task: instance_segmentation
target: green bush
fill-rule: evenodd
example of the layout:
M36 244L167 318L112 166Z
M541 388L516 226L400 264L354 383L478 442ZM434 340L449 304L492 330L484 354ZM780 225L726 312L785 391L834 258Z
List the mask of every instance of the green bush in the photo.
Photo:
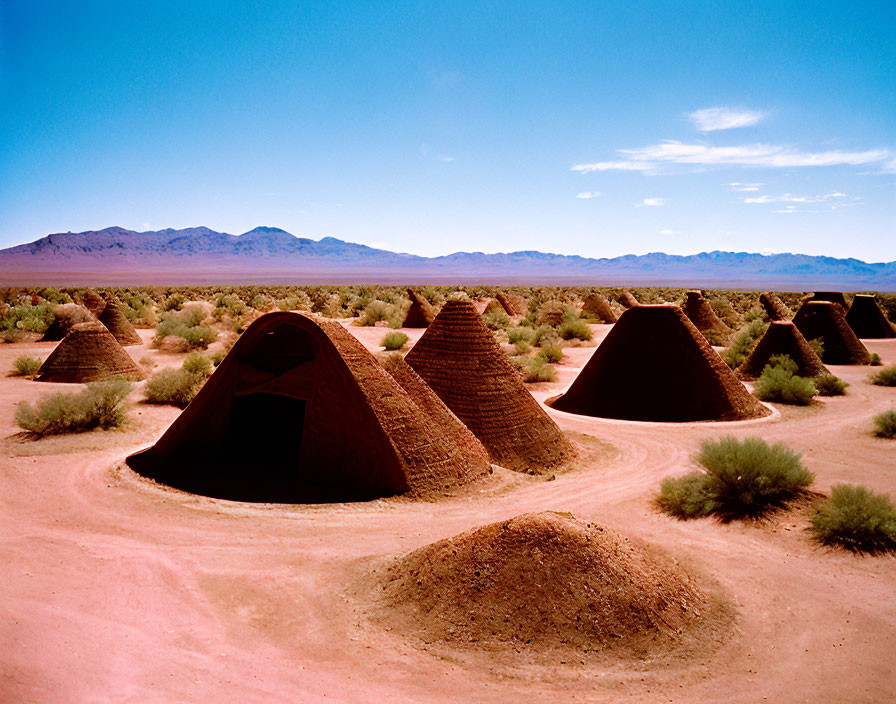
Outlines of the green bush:
M173 336L182 339L185 347L189 349L206 348L217 339L217 333L211 328L201 324L204 318L204 313L198 309L163 313L157 328L154 343L158 347L166 337Z
M731 342L729 346L721 355L725 362L733 369L739 367L747 358L759 339L764 335L770 325L760 318L754 318L743 328L737 334Z
M535 331L535 337L533 341L534 346L541 348L558 343L560 338L553 327L545 325L541 325Z
M888 410L874 417L873 421L874 425L874 435L878 437L887 438L892 438L896 437L896 411L892 410Z
M145 388L146 402L154 404L167 404L177 406L182 408L187 406L201 388L205 379L204 375L194 374L182 368L178 369L167 368L153 374L148 380Z
M392 332L385 335L379 344L387 350L393 351L403 348L409 339L407 335L401 332Z
M869 378L869 382L875 385L892 387L896 385L896 365L883 368Z
M799 454L781 444L769 445L760 438L737 439L732 437L725 437L715 441L705 441L693 459L705 470L678 478L667 478L663 482L657 504L663 510L679 518L714 515L726 520L747 517L757 517L792 500L814 481L814 476L803 464Z
M536 331L530 327L520 326L518 327L512 327L507 329L508 341L512 344L523 341L531 345L535 343L536 337Z
M754 395L761 400L775 402L798 405L807 405L811 403L813 398L818 392L812 380L794 375L798 368L797 364L786 355L779 355L771 358L754 386Z
M870 358L870 366L882 366L882 359L878 353L871 353Z
M0 330L7 331L11 334L25 332L42 333L53 322L54 316L48 304L40 304L35 306L29 305L17 305L10 308L0 319Z
M510 318L503 309L496 306L485 311L482 316L482 321L489 329L496 330L506 330L510 325Z
M823 338L819 337L808 341L809 344L813 351L814 351L820 360L823 356L824 352L824 347Z
M514 349L515 355L528 355L531 351L532 347L527 341L523 340L519 340L514 343Z
M31 377L37 374L42 364L40 359L32 357L26 355L22 355L13 361L14 370L10 375L19 376Z
M815 386L819 395L827 396L845 395L845 389L849 384L841 379L830 373L824 373L813 378L812 382Z
M543 357L548 363L557 363L561 361L563 354L562 348L557 344L546 344L541 347L537 356Z
M536 356L523 365L522 371L523 373L523 380L527 383L548 382L552 382L556 380L556 374L552 365L547 362L543 357Z
M35 406L23 401L17 407L15 416L17 424L27 432L39 436L90 431L96 427L107 429L122 425L127 420L127 410L125 400L132 388L132 384L125 380L114 380L88 383L86 389L76 393L55 393L40 399Z
M396 328L400 327L403 320L403 313L400 309L393 305L384 301L378 300L374 300L366 306L358 319L357 324L363 326L373 326L378 322L385 321L391 328Z
M591 340L593 335L589 325L583 320L577 319L575 320L567 320L563 322L559 328L558 333L561 338L565 340L577 339L584 341Z
M896 549L896 508L888 496L857 485L842 484L833 486L830 498L826 499L812 519L811 529L815 539L825 545L842 547L855 552L879 553Z
M189 373L206 376L210 373L212 365L211 360L203 354L199 352L195 352L188 355L183 361L182 368Z

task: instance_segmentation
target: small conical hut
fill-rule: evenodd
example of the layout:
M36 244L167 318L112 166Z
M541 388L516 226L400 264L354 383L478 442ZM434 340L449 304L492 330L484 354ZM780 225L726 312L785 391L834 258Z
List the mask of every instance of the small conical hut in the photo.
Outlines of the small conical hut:
M527 304L524 298L517 294L512 293L498 292L496 299L504 309L507 314L511 316L526 315L527 311Z
M848 310L849 306L843 293L834 291L815 291L808 300L813 301L829 301L838 304L842 309L844 313Z
M636 307L640 305L640 303L628 289L623 289L623 290L619 297L619 303L626 308L631 308Z
M37 381L64 383L82 383L105 380L120 376L133 380L145 379L144 373L118 342L105 326L97 322L87 322L75 325L44 362L38 373Z
M874 296L866 294L856 294L850 308L845 317L847 323L858 338L875 339L892 338L896 337L896 331L893 326L887 319Z
M436 318L405 358L407 362L484 445L495 463L519 471L543 471L564 463L574 455L573 447L553 421L526 389L523 382L469 301L447 301Z
M778 355L787 355L798 365L797 375L805 377L814 377L828 372L821 360L792 321L773 321L766 332L743 363L738 369L738 374L741 378L750 379L758 378L772 357Z
M358 589L373 599L372 619L396 632L409 628L427 643L447 643L461 646L536 651L569 648L579 660L590 651L623 653L643 657L655 656L697 639L707 625L712 631L731 622L717 589L668 554L597 524L585 522L567 513L546 511L522 515L473 529L423 547L390 561L366 577Z
M766 416L769 412L745 387L678 306L664 305L641 305L624 312L565 394L549 402L555 409L582 415L642 421L680 422L714 420L741 420Z
M708 301L703 295L701 291L692 290L687 292L683 308L684 312L698 330L704 333L710 331L723 335L729 335L731 330L717 315Z
M243 501L292 502L361 500L401 494L416 498L429 498L488 473L489 465L483 452L457 444L457 430L444 427L444 420L430 416L425 399L418 404L368 350L336 322L289 312L273 312L254 320L194 399L154 446L126 459L134 470L155 480L194 493Z
M807 340L821 339L823 346L822 360L825 364L846 365L863 365L870 364L870 354L847 323L842 307L835 302L810 300L803 304L795 316L793 322Z
M428 300L412 289L408 289L407 292L411 303L401 327L408 328L426 328L432 321L437 313L436 309L430 304Z
M773 293L769 292L760 293L759 300L761 305L765 311L767 316L770 321L776 321L789 320L793 314L780 298Z
M588 295L584 298L583 311L587 317L595 318L604 323L616 323L617 317L610 308L609 303L605 297L598 293Z
M83 306L73 303L69 303L53 307L53 313L54 317L53 321L44 332L40 340L41 342L52 341L60 341L69 333L74 325L87 322L96 322L96 318Z
M117 302L112 298L107 298L105 307L99 316L99 320L114 336L122 346L129 346L142 344L142 340L134 328L121 311Z
M106 301L95 290L89 290L86 294L82 305L95 317L98 319L106 305Z

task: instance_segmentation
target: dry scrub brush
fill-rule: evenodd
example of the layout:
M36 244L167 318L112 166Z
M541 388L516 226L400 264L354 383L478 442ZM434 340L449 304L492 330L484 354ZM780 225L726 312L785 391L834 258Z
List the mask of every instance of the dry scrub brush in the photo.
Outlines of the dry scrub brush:
M857 485L842 484L833 486L830 498L826 499L812 519L811 530L816 540L826 545L840 547L856 552L877 553L896 550L896 508L888 496Z
M125 380L115 380L92 382L87 384L87 388L77 393L55 393L41 399L33 406L27 402L22 402L17 406L15 418L18 425L30 434L37 436L83 432L99 428L107 429L120 426L127 420L127 408L124 402L132 388L132 384Z

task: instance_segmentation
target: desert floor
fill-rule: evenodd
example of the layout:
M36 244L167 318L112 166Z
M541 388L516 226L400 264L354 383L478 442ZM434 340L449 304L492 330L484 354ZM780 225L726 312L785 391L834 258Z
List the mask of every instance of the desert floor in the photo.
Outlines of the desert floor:
M837 482L857 482L896 497L896 443L870 436L871 417L896 404L896 389L869 385L867 367L830 367L851 384L845 397L826 398L810 408L779 406L771 417L743 423L653 424L596 419L548 411L565 430L611 444L583 466L548 481L501 470L463 494L429 504L392 499L359 504L296 506L243 504L187 495L146 481L123 466L125 456L152 443L179 413L174 407L135 404L128 429L30 441L22 438L14 421L15 403L73 387L0 376L0 650L0 702L292 701L326 702L776 702L885 702L896 694L896 565L893 557L862 557L816 546L806 531L808 510L795 509L758 524L675 521L651 506L662 478L694 469L690 457L703 439L728 434L781 441L802 452L823 493ZM568 511L656 545L720 584L735 608L736 627L718 647L671 661L548 660L521 652L492 652L425 645L403 629L381 630L366 620L364 599L353 586L380 560L487 523L543 508ZM594 350L594 344L567 349L556 383L530 386L539 402L564 390ZM0 370L4 373L21 353L46 358L55 343L19 343L0 346ZM151 331L141 330L144 346L127 348L136 361L151 356L159 366L178 364L183 357L150 350ZM896 340L865 342L887 364L896 364ZM385 330L346 327L373 351ZM610 328L594 325L596 344Z

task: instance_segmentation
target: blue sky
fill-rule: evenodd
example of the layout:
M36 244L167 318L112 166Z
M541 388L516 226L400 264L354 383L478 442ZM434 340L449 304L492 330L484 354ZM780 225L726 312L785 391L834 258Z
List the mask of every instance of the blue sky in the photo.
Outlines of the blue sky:
M417 254L532 249L597 257L660 251L685 254L708 250L799 252L884 261L896 258L896 3L801 2L363 3L251 2L44 2L4 0L0 14L0 246L11 246L57 231L79 231L117 225L139 230L204 225L236 235L258 225L279 226L299 236L338 238Z

